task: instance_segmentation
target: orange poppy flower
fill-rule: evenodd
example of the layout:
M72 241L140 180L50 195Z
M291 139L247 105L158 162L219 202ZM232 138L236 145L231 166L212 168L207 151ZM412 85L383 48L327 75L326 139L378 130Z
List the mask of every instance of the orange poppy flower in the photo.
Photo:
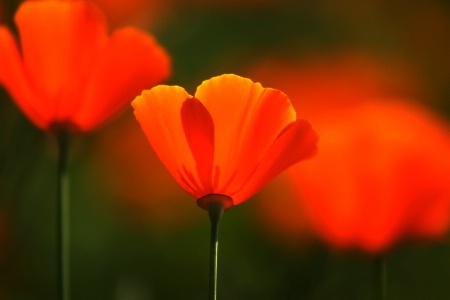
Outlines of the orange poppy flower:
M0 83L4 85L20 108L35 125L45 130L50 130L56 124L64 124L74 131L87 131L102 123L116 113L143 89L151 87L167 77L170 71L168 56L151 36L137 29L130 27L118 29L108 36L105 18L97 8L88 2L80 1L27 1L20 6L15 16L15 20L20 34L20 52L12 33L5 27L0 25Z
M356 247L371 252L383 251L404 237L438 237L446 232L450 219L450 178L448 174L450 167L450 132L447 126L422 108L403 102L372 101L367 103L323 114L321 121L317 119L318 129L321 134L322 147L320 154L313 160L291 169L288 173L298 197L315 231L329 243L340 248Z
M312 157L316 152L318 136L306 120L296 120L296 113L286 95L275 89L265 88L251 80L234 75L222 75L205 81L198 87L194 97L189 95L183 88L176 86L158 86L150 90L145 91L132 102L136 117L156 153L175 179L189 194L198 199L210 194L219 194L229 196L232 201L226 205L226 209L241 203L250 197L284 169L301 160ZM203 208L207 208L201 202L197 203Z
M327 56L314 57L307 60L282 60L270 58L257 65L248 74L290 93L292 99L309 99L304 103L292 101L295 108L300 106L321 136L321 150L315 159L293 167L278 178L277 185L271 185L257 202L252 204L265 233L272 233L275 238L290 245L304 246L314 233L334 247L341 248L358 248L374 252L382 251L406 238L437 237L445 231L449 212L445 198L450 199L444 171L450 169L448 127L422 107L412 104L417 99L405 98L397 95L425 94L422 83L406 64L386 64L376 58L365 53L351 51ZM410 212L420 207L411 191L426 193L426 185L431 189L432 184L440 187L442 198L430 195L417 216L411 216ZM369 189L368 182L379 187L374 189L386 196L380 199ZM388 200L384 210L390 218L374 213ZM366 147L356 146L365 134L369 143ZM403 179L403 183L389 179L395 173ZM272 201L272 194L282 195L276 203ZM400 166L398 162L409 160L409 171L405 165ZM401 139L388 138L395 130ZM420 164L429 165L428 171L420 171ZM382 149L378 155L371 154L374 148ZM419 214L423 220L429 220L429 228L419 219ZM374 224L378 224L378 238L374 232ZM386 181L391 182L391 186L378 184ZM375 179L364 180L369 175ZM405 99L401 103L393 99ZM412 148L418 150L412 155ZM400 204L401 200L408 204Z

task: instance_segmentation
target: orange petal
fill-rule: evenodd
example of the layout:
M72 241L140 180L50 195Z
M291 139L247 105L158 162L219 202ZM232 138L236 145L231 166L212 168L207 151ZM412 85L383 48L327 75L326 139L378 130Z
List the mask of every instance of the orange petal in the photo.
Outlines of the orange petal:
M185 135L195 161L198 175L202 186L206 195L214 192L211 183L214 155L214 126L212 118L210 114L199 100L195 98L190 98L183 102L181 110L181 119Z
M84 89L85 93L81 97L83 103L75 120L83 130L89 130L109 118L128 103L144 89L148 89L167 78L170 72L170 61L168 55L150 35L142 31L128 27L114 32L110 39L101 51L98 59L93 67L91 76Z
M196 163L185 136L180 114L183 102L190 97L183 88L176 86L158 86L145 91L132 102L135 115L155 152L177 182L189 193L194 197L198 198L202 196L202 188L197 173L193 173L196 169Z
M0 26L0 84L4 85L7 90L10 94L12 98L20 108L32 121L35 125L42 128L46 127L46 122L36 109L36 104L39 100L35 98L31 89L25 77L23 66L16 42L8 29L4 26Z
M106 29L105 18L93 5L83 1L26 1L18 9L15 18L21 38L25 68L32 85L40 94L39 109L55 120L65 120L70 117L79 100L77 97L80 86L80 81L85 80L102 44L106 41Z
M254 83L250 80L235 75L229 74L216 77L203 82L197 89L196 96L205 106L210 113L214 121L215 133L215 151L213 181L213 186L216 192L225 194L230 196L243 186L266 151L282 130L288 124L295 120L295 113L287 97L279 91L271 89L265 89L258 83Z
M317 151L318 136L309 123L305 120L299 120L290 124L280 135L266 152L264 156L247 183L244 188L235 195L234 202L236 205L249 198L259 190L282 171L293 164L300 161L311 157L315 155Z

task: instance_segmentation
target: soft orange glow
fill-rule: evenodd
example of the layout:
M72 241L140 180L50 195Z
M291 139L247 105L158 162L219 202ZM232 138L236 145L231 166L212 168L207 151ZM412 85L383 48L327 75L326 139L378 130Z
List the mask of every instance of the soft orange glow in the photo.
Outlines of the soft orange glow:
M45 130L50 130L52 125L60 123L68 125L75 131L88 131L107 120L133 99L133 97L145 88L149 88L166 78L170 71L169 57L150 35L132 27L118 29L108 36L105 18L97 8L88 2L80 1L28 1L21 4L14 18L20 34L21 53L11 32L5 26L0 26L0 83L4 85L18 105L35 125Z
M205 81L198 87L194 97L190 96L183 88L176 86L158 86L150 90L145 91L132 102L136 117L156 153L178 183L190 194L197 199L209 194L223 194L232 198L234 205L241 203L250 197L283 170L296 162L313 156L316 152L318 137L307 121L298 120L287 96L278 90L262 87L259 83L234 75L222 75Z
M198 210L187 201L189 196L176 186L177 184L160 161L153 151L149 151L146 138L139 129L139 125L133 115L128 113L97 134L94 143L94 152L92 156L92 161L88 164L93 168L89 172L95 172L93 177L99 181L97 189L103 189L108 203L119 210L121 218L129 216L131 222L144 223L152 228L165 229L184 229L196 221Z
M297 251L301 248L305 248L309 247L314 239L309 222L305 216L304 210L300 202L296 200L293 191L294 188L289 180L287 180L288 172L284 172L268 184L264 191L259 194L257 200L249 204L251 213L262 233L277 243ZM319 153L323 150L321 143Z
M450 178L448 174L450 167L450 131L444 124L425 110L407 103L394 101L372 101L340 110L334 110L322 115L322 120L317 122L317 128L321 135L321 152L315 159L289 171L299 199L303 205L310 221L318 234L333 245L344 248L356 247L373 252L383 251L403 237L435 237L441 235L447 230L450 213Z
M166 12L171 2L167 0L90 0L96 3L106 16L109 22L113 27L122 24L133 25L145 28L151 27L155 23L167 17Z
M278 89L282 90L289 95L295 109L300 109L308 115L311 122L314 123L314 116L323 112L364 102L368 99L377 98L419 95L424 93L422 85L416 74L407 63L396 61L384 61L369 54L353 50L348 50L341 53L334 53L330 55L315 55L300 59L284 59L269 57L258 63L247 73L254 78L265 82Z
M306 233L312 233L338 248L358 248L374 252L382 251L405 238L436 237L446 231L449 214L450 184L444 173L450 169L448 154L450 150L448 128L433 115L415 104L411 95L423 95L421 83L407 65L384 64L382 60L362 52L351 51L327 56L316 56L301 60L287 60L268 58L248 72L253 77L288 92L294 107L306 112L321 138L320 152L315 159L293 167L279 178L278 186L271 185L254 205L265 232L274 232L275 238L286 237L282 240L291 243L304 242ZM281 201L271 201L276 194L286 198Z

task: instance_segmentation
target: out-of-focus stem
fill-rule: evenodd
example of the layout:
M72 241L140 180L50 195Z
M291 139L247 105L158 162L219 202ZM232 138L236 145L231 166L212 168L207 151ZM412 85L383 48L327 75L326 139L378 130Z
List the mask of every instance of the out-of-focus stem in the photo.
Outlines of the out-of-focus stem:
M377 300L386 300L387 298L387 269L386 260L385 256L380 255L374 258L373 263L373 271L374 293L374 299Z
M66 132L61 132L56 135L59 151L57 175L57 210L56 212L57 218L57 294L58 300L70 300L70 261L69 252L70 216L69 185L68 167L69 147L70 135Z

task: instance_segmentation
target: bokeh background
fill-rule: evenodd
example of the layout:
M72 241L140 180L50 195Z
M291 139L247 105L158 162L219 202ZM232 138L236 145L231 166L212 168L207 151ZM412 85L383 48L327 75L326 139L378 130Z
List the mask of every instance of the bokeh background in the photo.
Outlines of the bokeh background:
M96 0L113 28L131 24L153 33L172 56L173 73L168 83L183 86L192 94L203 80L224 73L234 73L252 78L266 86L282 89L297 105L298 116L307 118L318 107L330 105L335 107L375 97L410 99L445 120L450 120L450 3L444 0L412 1L367 1L183 0ZM70 164L72 213L71 220L72 289L73 299L206 299L208 283L209 223L207 215L173 180L152 151L128 107L120 116L93 132L77 138L73 145ZM314 236L300 209L292 218L286 198L287 181L282 175L250 200L226 212L220 226L218 299L372 299L372 256L356 249L344 250L334 248ZM0 299L55 299L55 260L56 144L52 136L35 128L15 106L4 89L0 89ZM425 242L399 242L387 253L389 299L450 299L450 240L445 237ZM0 0L0 21L13 27L13 15L20 1Z

